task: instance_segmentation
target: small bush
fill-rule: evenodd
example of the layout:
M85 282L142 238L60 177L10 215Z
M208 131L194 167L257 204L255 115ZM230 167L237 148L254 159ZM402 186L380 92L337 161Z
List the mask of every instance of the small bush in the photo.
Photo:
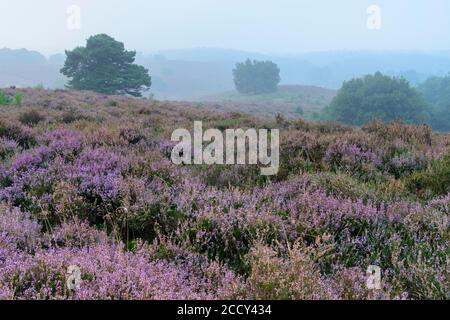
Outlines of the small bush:
M16 94L14 100L15 100L15 104L18 106L21 106L22 104L23 95L21 94Z
M289 254L288 259L279 258L274 250L268 247L259 245L254 248L249 255L251 270L248 280L248 287L251 295L254 299L271 300L286 300L290 299L299 300L327 299L327 293L319 272L316 268L314 262L299 246L295 246Z
M300 115L304 115L304 111L302 107L300 106L298 106L295 110L294 112Z
M113 107L117 107L119 104L117 101L113 100L109 100L107 104L107 106Z
M418 193L423 196L428 194L437 196L441 195L445 195L450 193L450 154L441 159L434 162L428 170L414 173L410 177L406 178L406 185L408 189L412 192Z
M74 109L70 109L68 110L63 112L62 116L61 117L61 121L66 124L68 124L81 120L85 120L88 118L85 116L80 112Z
M19 116L19 120L22 124L30 126L36 125L41 122L45 120L45 118L42 114L35 110L31 110L24 112Z
M0 160L4 159L14 154L18 149L17 143L13 140L5 139L0 137Z
M2 91L0 89L0 106L4 106L9 105L13 102L12 101L11 97L7 95Z
M30 148L36 144L36 140L30 128L23 126L20 122L16 121L7 121L7 119L0 119L0 136L8 139L16 141L18 145L24 148Z

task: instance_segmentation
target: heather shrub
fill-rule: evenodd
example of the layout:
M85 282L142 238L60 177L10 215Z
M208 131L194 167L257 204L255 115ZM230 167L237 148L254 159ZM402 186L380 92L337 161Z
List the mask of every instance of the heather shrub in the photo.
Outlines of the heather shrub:
M98 127L89 125L85 129L85 138L86 144L90 145L91 147L95 149L104 147L108 148L109 147L122 146L126 144L126 142L120 135L120 134L116 128L111 129L103 127L98 128Z
M82 196L79 195L77 187L73 184L63 181L62 181L55 184L53 193L51 199L55 213L53 218L60 223L66 220L69 220L78 217L82 219L88 219L87 215L89 211L90 206L84 202Z
M396 178L400 178L400 177L409 175L415 171L419 171L426 168L428 166L428 162L424 155L414 155L406 153L407 154L403 154L396 156L392 157L387 165L386 165L388 172L392 173Z
M448 195L442 197L438 197L430 201L428 204L430 208L430 209L437 210L446 214L449 214L450 212L450 194L446 194Z
M41 122L45 120L45 116L42 115L39 111L35 110L31 110L23 112L22 112L19 117L19 121L23 124L25 125L32 126L36 125Z
M166 261L182 267L191 273L199 275L205 280L205 284L208 288L206 292L215 294L223 299L238 299L249 298L245 289L245 284L240 276L236 275L225 266L215 261L210 261L203 255L192 251L189 244L185 241L181 240L179 244L176 244L168 237L160 235L152 244L150 248L152 261Z
M392 265L387 271L387 276L393 288L399 291L407 292L409 297L413 299L444 299L448 298L449 287L448 282L448 245L447 213L435 211L433 218L425 218L424 214L415 215L411 217L407 223L408 233L404 233L399 236L391 237L389 246L392 253L390 261Z
M376 203L377 199L382 202L391 202L403 200L414 199L416 198L415 195L410 193L405 185L403 181L394 179L391 178L380 184L375 184L374 192L372 198L374 203Z
M35 221L31 219L30 215L21 211L16 208L8 208L0 205L0 234L6 236L8 239L8 243L12 244L17 250L33 252L41 241L41 226Z
M368 164L370 165L377 166L381 164L381 162L378 157L374 153L369 150L364 150L358 146L341 141L338 141L333 145L329 147L325 155L325 161L334 167L342 167L350 171L357 170L361 170L364 164Z
M293 130L288 132L282 141L281 149L283 153L287 153L295 156L296 154L300 156L309 162L317 166L325 155L327 147L330 143L330 139L326 136L316 135L315 133Z
M5 138L0 138L0 160L3 160L13 155L18 151L18 147L17 143L13 140L12 140Z
M64 129L60 128L52 131L45 134L41 142L47 146L48 146L50 152L59 155L63 157L67 160L73 160L81 151L84 145L83 140L81 136L78 132L71 130Z
M446 237L446 227L442 223L442 213L437 213L436 219L423 219L430 214L429 209L417 209L411 208L403 224L396 222L381 221L376 223L367 224L362 221L358 223L354 221L346 222L345 232L339 235L335 240L339 248L337 255L344 261L347 267L356 266L363 268L371 263L380 266L384 272L384 280L391 285L391 297L408 294L409 298L418 299L443 298L443 292L449 291L444 280L447 266L445 249L448 245ZM399 210L400 206L394 206L391 210ZM425 273L427 278L421 278Z
M2 297L13 299L179 299L183 298L194 299L236 299L242 297L242 282L224 267L216 263L203 264L201 273L195 272L200 270L200 266L196 267L194 259L192 264L177 264L152 260L153 248L138 243L133 253L127 252L120 246L109 240L105 233L94 229L79 220L73 220L63 224L52 232L49 238L51 242L42 248L37 242L30 242L32 253L26 254L24 245L32 235L39 236L40 225L17 210L7 211L0 216L0 238L2 245L0 252L0 277ZM67 268L71 265L77 265L81 271L81 286L79 290L71 291L66 286ZM19 228L28 231L27 234L20 233ZM41 241L46 241L45 235Z
M3 188L0 193L0 200L5 201L18 206L27 207L31 205L31 198L27 196L26 190L30 190L32 195L33 191L35 191L39 197L42 196L51 184L52 179L56 179L56 176L47 176L48 171L40 166L45 162L49 155L45 147L42 147L35 150L18 154L13 160L10 168L4 172L3 172L1 184Z
M66 124L70 124L77 121L83 120L87 120L89 118L87 117L77 110L73 108L70 108L70 109L63 112L61 116L61 121Z
M191 128L193 120L204 119L204 128L232 126L266 128L278 127L273 120L263 120L237 114L220 114L194 108L183 102L163 102L114 97L117 106L108 106L112 97L85 92L22 89L24 109L5 107L0 120L0 298L9 299L424 299L447 299L450 291L448 285L448 216L450 212L449 171L449 135L432 133L429 127L373 122L361 128L333 124L282 120L280 166L278 176L261 177L258 166L176 166L169 160L174 143L168 140L174 128ZM382 290L369 290L365 284L368 265L378 265L382 272ZM82 286L73 292L66 287L67 267L75 264L81 268ZM28 126L17 120L23 110L35 110L46 117L45 124Z
M124 160L119 156L113 153L100 149L85 150L75 162L74 171L71 177L77 184L81 195L89 202L101 203L108 202L113 204L119 202L119 187L122 176L122 171L125 170L126 164Z
M250 267L251 270L247 282L248 290L251 297L258 300L299 300L328 299L332 297L327 290L313 261L304 250L299 245L295 245L289 253L289 257L283 258L278 256L276 251L269 247L258 245L249 253Z
M260 168L256 166L249 168L247 166L239 165L228 165L226 166L213 165L209 166L201 166L198 168L199 174L206 185L221 188L227 188L231 186L245 188L249 186L259 186L264 185L267 181L267 177L260 175Z
M384 124L380 121L376 120L368 123L364 126L362 128L364 131L375 134L379 138L386 142L398 140L406 142L406 143L415 145L418 144L422 144L431 145L433 140L433 132L431 127L423 125L417 126L409 125L404 123L400 121L394 121L388 124Z
M392 178L384 179L383 181L373 182L362 181L353 175L341 172L322 172L311 176L311 183L318 188L320 188L328 194L334 197L346 199L349 198L355 201L362 200L366 203L370 201L371 203L376 204L387 203L404 199L414 198L412 195L407 189L403 182Z
M359 182L358 180L350 175L343 173L337 172L335 173L320 173L315 175L311 178L313 184L317 184L317 187L325 191L327 194L342 198L349 198L355 201L358 199L362 199L366 200L370 199L371 192L373 192L367 184Z
M341 269L334 274L330 285L331 285L337 297L342 300L384 300L390 298L401 299L405 298L405 295L390 297L389 294L389 288L384 287L387 286L382 283L383 288L380 290L369 290L366 285L367 277L366 271L356 267L355 268Z
M197 220L194 226L189 229L187 235L193 244L196 251L207 255L210 260L217 260L228 265L233 270L240 274L247 274L249 266L245 260L245 255L251 250L254 239L259 237L269 244L278 238L278 230L267 221L260 219L256 221L239 221L239 219L245 219L240 211L238 214L231 212L228 217L204 217ZM224 221L228 219L231 221Z
M410 176L405 179L406 187L412 192L428 197L445 195L450 193L450 154L440 160L436 160L432 163L428 169L420 172L417 172Z
M177 299L184 297L192 299L207 298L207 295L201 293L201 284L197 284L194 279L186 279L186 274L183 270L167 264L148 262L145 252L133 255L125 252L119 247L109 246L97 246L74 251L69 249L59 249L37 252L33 258L24 261L21 268L10 267L9 273L4 275L4 282L14 289L14 295L16 299L98 299L102 300L109 299L121 300L128 299ZM78 265L83 272L81 276L82 284L82 289L72 292L66 286L66 273L69 265Z
M279 172L276 178L283 180L294 174L298 174L304 172L312 172L321 170L323 167L323 160L327 147L330 143L328 137L322 136L317 137L315 134L308 132L299 132L294 130L285 135L281 141L280 152L281 155L289 154L289 157L281 156L281 160Z
M154 240L158 234L169 235L173 235L177 230L179 226L185 218L185 214L179 211L175 208L162 201L154 204L149 204L145 207L134 210L130 216L128 217L127 226L133 238L141 238L150 241Z
M0 137L2 137L16 141L21 147L26 148L30 148L36 144L36 140L34 135L31 129L25 126L24 126L17 122L6 119L0 119Z
M171 210L167 210L166 219L171 219L172 222L157 228L166 232L168 226L174 226L180 224L177 231L178 237L188 240L195 251L206 255L209 259L228 264L230 268L241 273L246 273L247 267L243 258L250 248L254 238L258 235L269 243L279 236L279 232L276 227L281 223L279 217L269 215L266 211L258 212L256 199L247 193L241 194L237 190L231 193L213 188L209 188L199 183L193 184L187 179L184 186L180 186L181 193L169 191L168 198ZM154 221L152 218L147 221Z
M105 232L99 231L92 227L86 222L81 220L76 216L71 219L64 221L52 231L51 238L52 245L59 247L76 248L80 248L94 246L100 244L107 244L110 240Z
M119 105L117 101L113 100L109 100L107 103L107 106L113 107L117 107Z

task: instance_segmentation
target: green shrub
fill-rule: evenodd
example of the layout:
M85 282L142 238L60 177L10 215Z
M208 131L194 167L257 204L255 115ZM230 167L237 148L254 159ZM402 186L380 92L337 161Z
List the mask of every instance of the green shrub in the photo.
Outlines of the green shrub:
M0 106L4 106L9 105L12 103L12 99L2 91L0 89Z
M450 193L450 153L443 158L443 159L434 161L428 170L425 171L417 172L406 178L405 183L409 190L423 196L434 196L445 195Z
M251 94L249 95L277 92L277 87L280 81L280 70L276 64L271 61L258 61L247 59L245 62L237 63L233 73L234 81L237 91L242 94Z
M21 106L22 104L23 95L21 94L16 94L14 100L15 100L15 104L18 106Z
M21 106L22 104L23 94L16 94L13 99L10 95L9 95L0 90L0 106L6 106L16 104L14 105Z
M346 124L355 125L363 125L378 118L384 122L389 122L401 119L408 123L422 123L428 120L429 113L429 108L422 95L405 80L401 78L389 77L378 72L373 75L368 75L362 78L355 79L345 82L334 99L324 112L326 117Z

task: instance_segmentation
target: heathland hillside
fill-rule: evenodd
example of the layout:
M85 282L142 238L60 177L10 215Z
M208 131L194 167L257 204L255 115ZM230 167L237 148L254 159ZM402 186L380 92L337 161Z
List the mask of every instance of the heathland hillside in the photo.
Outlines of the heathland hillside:
M172 103L80 92L25 89L7 89L6 95L22 98L0 109L0 299L353 299L447 299L450 291L448 277L450 185L450 135L436 134L428 127L373 122L363 127L349 127L328 123L312 123L301 120L265 119L237 113L219 113L188 106L185 102ZM280 128L280 173L271 177L261 176L257 165L175 165L169 160L174 143L169 140L173 129L180 128L192 129L194 120L203 120L204 128ZM366 286L368 266L378 266L381 271L381 286L376 291ZM65 285L69 265L79 268L82 281L78 290L71 290Z
M199 104L199 107L221 111L238 112L263 117L274 117L278 114L282 114L285 117L290 119L309 118L315 114L321 112L331 101L336 94L335 90L312 86L290 85L284 85L279 87L275 93L254 95L245 95L241 94L236 91L231 91L219 94L202 97L194 100L201 102L206 102L203 104Z

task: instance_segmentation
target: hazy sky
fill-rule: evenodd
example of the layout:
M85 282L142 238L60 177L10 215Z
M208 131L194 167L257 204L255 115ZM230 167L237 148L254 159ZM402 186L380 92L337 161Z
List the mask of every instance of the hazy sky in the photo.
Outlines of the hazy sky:
M129 49L145 52L167 49L199 47L216 47L273 53L297 53L311 51L340 50L450 50L450 0L125 0L0 0L0 47L25 48L41 51L46 54L56 53L85 43L85 38L98 33L107 33L124 42ZM367 26L367 8L371 5L377 5L381 10L381 30L370 30ZM78 5L81 10L81 29L69 30L67 26L67 8L71 5Z

